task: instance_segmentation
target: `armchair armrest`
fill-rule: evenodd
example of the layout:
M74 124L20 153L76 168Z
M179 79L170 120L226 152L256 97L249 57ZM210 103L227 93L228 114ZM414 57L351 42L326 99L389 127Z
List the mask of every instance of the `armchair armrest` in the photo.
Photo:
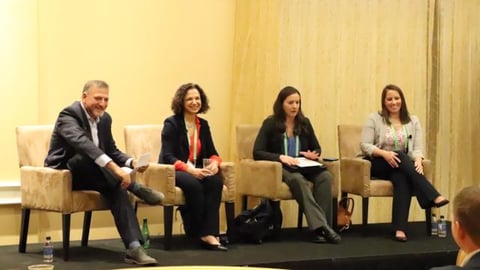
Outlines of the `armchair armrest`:
M69 170L59 170L46 167L27 166L23 166L20 168L21 192L21 204L23 208L39 209L59 212L70 213L72 210L72 178Z
M136 172L136 181L142 183L151 188L158 191L162 192L165 196L164 200L161 204L168 205L173 205L175 202L175 198L176 194L175 189L175 169L173 165L162 164L154 163L150 163L147 169L142 173Z
M227 194L225 199L228 201L234 201L235 199L236 184L235 181L235 170L234 163L232 162L222 162L220 166L220 169L224 185L227 189Z
M282 166L280 162L268 161L256 161L252 159L241 159L239 165L239 171L240 177L237 186L239 194L273 199L277 198L280 193L282 182Z
M424 159L422 163L424 168L424 174L427 179L434 185L434 165L432 161L427 159Z
M340 161L322 161L322 163L326 166L328 171L333 175L332 188L332 195L334 198L338 198L339 191L340 187Z
M371 163L367 160L359 158L341 158L340 163L341 184L341 188L342 192L346 192L359 195L363 197L368 197L370 194L370 183L371 179L370 174Z

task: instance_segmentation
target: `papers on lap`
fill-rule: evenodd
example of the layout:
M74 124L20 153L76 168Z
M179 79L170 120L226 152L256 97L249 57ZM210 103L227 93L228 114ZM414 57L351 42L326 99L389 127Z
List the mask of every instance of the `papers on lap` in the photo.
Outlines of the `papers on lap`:
M137 168L140 167L141 167L145 166L149 164L150 154L151 153L145 153L141 155L138 160L137 164Z
M308 159L303 157L300 157L295 159L299 162L298 163L296 166L301 167L311 167L318 166L322 167L324 166L323 164L313 160Z
M128 173L130 174L134 171L139 169L138 168L148 165L149 163L150 154L148 153L143 153L139 158L137 162L137 166L132 170L131 168L126 167L122 167L123 170Z

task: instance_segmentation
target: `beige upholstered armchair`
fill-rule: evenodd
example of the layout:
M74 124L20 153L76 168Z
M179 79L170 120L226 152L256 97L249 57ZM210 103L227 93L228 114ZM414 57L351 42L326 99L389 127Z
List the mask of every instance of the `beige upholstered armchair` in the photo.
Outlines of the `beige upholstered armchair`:
M368 213L369 197L389 197L393 196L393 186L390 180L384 179L378 179L371 181L370 171L371 167L370 161L361 158L356 156L360 153L360 139L363 126L357 125L338 125L338 140L340 156L340 175L342 180L341 189L342 197L352 194L357 195L362 197L362 223L364 231L368 222ZM433 178L433 166L432 162L428 160L423 161L425 177L431 181ZM425 209L427 233L430 234L431 220L431 209Z
M67 170L59 170L43 167L44 160L47 155L50 139L53 129L53 125L37 125L33 126L20 126L16 128L17 147L18 151L20 171L21 191L21 204L22 210L19 245L19 253L25 253L28 233L30 210L40 210L58 212L62 214L63 247L63 256L64 260L69 260L70 221L72 213L80 212L84 212L84 220L81 244L83 246L87 246L92 213L93 210L104 210L108 209L106 203L98 192L92 191L72 191L72 182L71 173Z
M150 125L131 125L125 126L124 131L126 151L129 155L136 158L145 153L150 153L150 164L146 171L142 173L136 173L135 177L136 181L142 183L151 188L165 193L165 198L161 204L164 208L164 247L167 251L171 246L173 219L173 207L185 204L185 198L181 189L175 186L175 170L173 165L158 164L158 159L161 148L161 136L163 125L156 124ZM235 177L234 164L231 162L222 162L220 169L224 183L222 195L222 200L225 204L227 227L232 224L234 217L235 183Z
M239 161L239 166L238 170L239 174L237 189L238 193L243 195L243 210L247 207L247 196L266 198L276 201L283 200L292 200L293 197L288 186L282 180L282 166L280 162L268 161L259 161L253 160L253 146L260 127L259 125L238 125L236 128L236 136ZM337 201L339 190L339 162L324 162L334 177L332 184L333 204L333 226L336 227L337 205ZM302 228L303 210L299 208L297 226L298 230Z

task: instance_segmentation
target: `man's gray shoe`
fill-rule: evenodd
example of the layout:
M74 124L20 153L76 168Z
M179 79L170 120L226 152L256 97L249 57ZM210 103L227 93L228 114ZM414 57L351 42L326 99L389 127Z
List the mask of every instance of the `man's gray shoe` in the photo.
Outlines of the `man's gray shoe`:
M125 258L125 262L140 265L155 265L157 264L157 260L147 255L144 249L140 246L141 247L131 248L126 250Z
M139 198L151 205L156 205L162 202L164 198L164 194L161 192L156 191L152 189L139 184L136 184L135 190L131 191Z

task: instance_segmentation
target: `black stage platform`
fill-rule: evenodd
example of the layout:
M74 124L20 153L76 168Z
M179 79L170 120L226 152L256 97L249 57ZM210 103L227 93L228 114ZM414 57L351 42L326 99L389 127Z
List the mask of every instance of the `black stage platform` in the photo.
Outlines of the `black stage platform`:
M266 267L290 269L428 269L433 266L449 264L454 264L458 249L450 235L446 238L431 237L426 235L424 223L420 222L409 224L409 241L405 243L394 242L388 224L369 224L366 236L362 234L359 226L355 226L349 231L342 233L343 240L339 245L325 244L317 244L309 242L310 235L305 228L301 233L294 229L283 229L277 239L265 242L261 245L242 243L230 244L228 252L215 252L200 249L196 243L182 236L173 237L172 250L168 251L163 250L162 238L153 238L149 254L159 260L160 266L197 265L221 265ZM133 266L123 263L123 246L119 238L110 240L98 240L89 242L89 247L83 248L78 241L71 242L70 261L66 262L62 261L61 242L55 242L55 270L68 269L105 269L128 268ZM41 244L28 244L26 254L17 253L17 246L6 246L0 247L0 269L27 269L27 265L42 263Z

